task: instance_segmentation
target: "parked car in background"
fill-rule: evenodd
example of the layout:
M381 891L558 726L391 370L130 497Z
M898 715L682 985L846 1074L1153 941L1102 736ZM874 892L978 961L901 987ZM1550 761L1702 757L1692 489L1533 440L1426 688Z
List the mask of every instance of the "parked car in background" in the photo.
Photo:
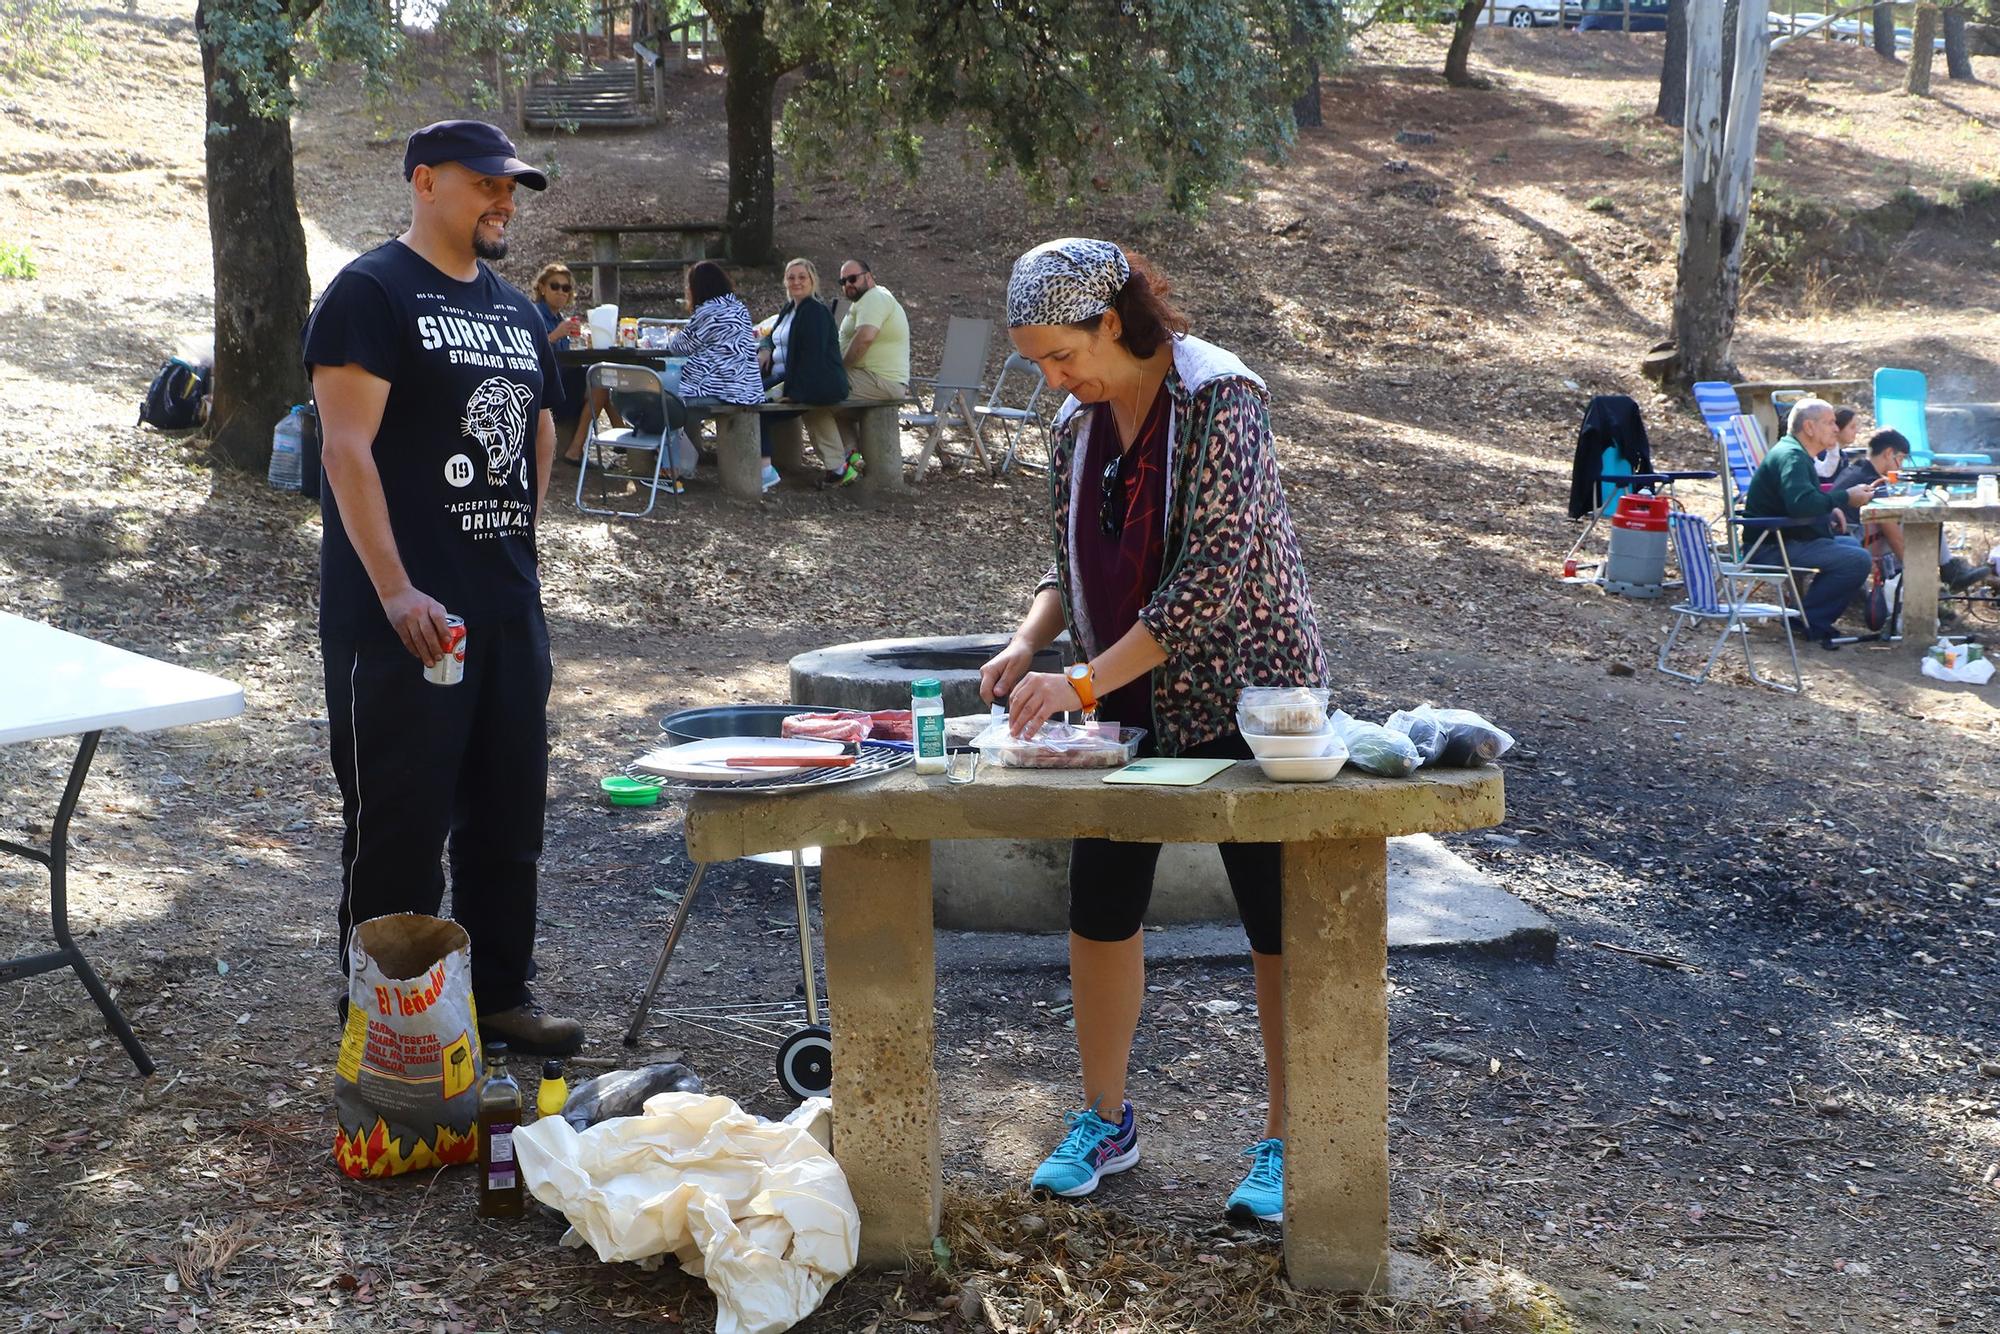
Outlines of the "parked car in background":
M1486 25L1502 25L1520 29L1544 26L1561 26L1563 18L1563 0L1489 0L1480 22Z
M1668 0L1583 0L1582 12L1576 28L1580 31L1665 32Z

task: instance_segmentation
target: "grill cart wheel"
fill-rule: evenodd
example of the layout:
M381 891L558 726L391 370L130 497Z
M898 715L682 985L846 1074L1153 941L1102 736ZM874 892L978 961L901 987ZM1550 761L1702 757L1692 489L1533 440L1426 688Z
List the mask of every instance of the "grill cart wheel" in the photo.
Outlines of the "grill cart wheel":
M778 1047L777 1070L782 1085L798 1100L829 1094L831 1086L832 1054L830 1031L825 1025L808 1025L791 1033Z

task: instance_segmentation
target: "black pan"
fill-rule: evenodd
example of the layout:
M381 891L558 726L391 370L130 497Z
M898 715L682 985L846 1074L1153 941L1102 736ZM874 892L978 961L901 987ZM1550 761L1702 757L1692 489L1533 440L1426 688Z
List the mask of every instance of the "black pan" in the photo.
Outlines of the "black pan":
M748 704L744 705L715 706L683 710L663 718L659 725L673 743L679 744L725 736L779 737L783 718L801 713L827 713L839 711L833 707L792 704Z

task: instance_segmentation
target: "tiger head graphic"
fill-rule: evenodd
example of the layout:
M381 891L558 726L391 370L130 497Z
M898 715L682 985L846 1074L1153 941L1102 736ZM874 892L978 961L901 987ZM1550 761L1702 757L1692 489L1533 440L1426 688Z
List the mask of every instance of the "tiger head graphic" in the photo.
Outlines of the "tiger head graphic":
M489 483L504 486L522 456L527 426L527 407L534 394L529 387L496 375L484 381L469 395L462 423L463 432L483 446L486 455Z

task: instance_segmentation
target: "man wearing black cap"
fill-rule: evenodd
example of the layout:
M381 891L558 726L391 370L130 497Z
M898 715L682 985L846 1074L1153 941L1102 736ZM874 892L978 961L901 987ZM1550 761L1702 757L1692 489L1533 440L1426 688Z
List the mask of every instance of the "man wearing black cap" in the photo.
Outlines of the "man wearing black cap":
M559 380L542 324L527 297L480 261L504 258L517 185L544 190L547 177L519 159L504 133L479 121L436 122L410 135L403 160L414 212L407 232L356 258L330 283L305 326L302 349L322 424L324 469L320 623L332 758L346 817L338 921L344 966L352 927L379 914L438 912L445 887L440 857L449 848L453 916L470 934L473 983L481 1033L525 1053L568 1055L582 1045L582 1025L542 1013L529 993L546 791L550 646L540 598L533 527L550 478ZM449 616L464 623L463 679L440 685L451 673Z

